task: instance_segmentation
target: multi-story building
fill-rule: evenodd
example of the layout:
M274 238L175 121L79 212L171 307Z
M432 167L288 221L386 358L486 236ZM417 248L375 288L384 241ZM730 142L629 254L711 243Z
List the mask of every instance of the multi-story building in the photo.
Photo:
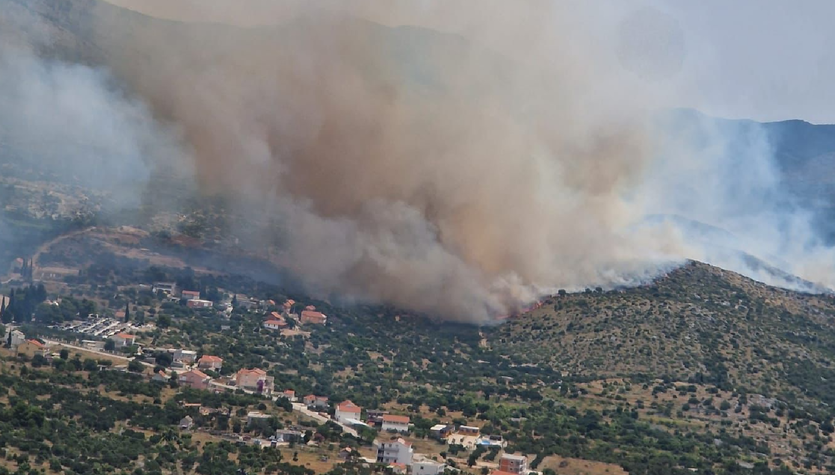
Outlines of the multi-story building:
M376 451L378 463L411 465L412 461L413 451L412 445L401 438L397 438L387 441L383 441L375 440L374 447Z
M526 474L528 466L526 457L522 455L504 454L501 458L499 464L499 470L505 472L517 474Z

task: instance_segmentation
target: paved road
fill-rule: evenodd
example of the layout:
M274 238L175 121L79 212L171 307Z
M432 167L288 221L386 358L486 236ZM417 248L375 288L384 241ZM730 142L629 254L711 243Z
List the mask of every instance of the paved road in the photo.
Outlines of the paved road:
M313 419L322 424L329 422L333 422L340 426L343 430L345 432L355 437L359 437L357 431L353 428L333 420L318 413L309 410L301 403L293 403L292 406L294 411ZM248 394L255 394L254 391L239 388L235 386L227 385L215 381L211 381L210 384L217 387L233 391L239 389ZM274 395L271 399L275 402L279 397Z
M103 351L96 350L70 344L63 342L44 339L45 342L50 346L57 346L99 355L105 357L126 362L130 362L133 358L117 355ZM153 364L141 361L140 362L142 365L153 368Z

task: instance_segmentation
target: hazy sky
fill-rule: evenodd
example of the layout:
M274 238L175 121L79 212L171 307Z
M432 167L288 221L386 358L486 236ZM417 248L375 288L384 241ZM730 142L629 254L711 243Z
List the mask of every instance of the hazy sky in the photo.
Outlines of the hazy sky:
M674 95L673 103L697 108L707 113L725 117L777 120L799 118L817 123L835 123L835 30L831 27L835 12L835 2L828 0L793 2L782 0L710 0L688 1L635 0L631 1L599 0L595 2L576 2L579 22L619 52L625 66ZM182 20L205 21L244 25L280 23L292 16L292 11L306 0L107 0L148 14ZM451 25L425 14L437 0L385 0L416 7L414 16L380 17L380 8L366 9L360 5L376 0L339 1L317 0L320 5L355 10L357 14L387 24L423 23L427 26L453 30L472 27L479 22L480 15L502 14L500 3L486 8L483 0L443 0L475 5L471 25ZM533 5L547 5L552 0L526 0Z
M835 14L835 2L824 0L789 2L778 0L734 1L702 0L697 2L686 1L668 2L664 10L677 20L684 33L686 57L680 80L693 96L694 106L716 115L772 120L799 118L818 123L835 123L835 29L831 28Z

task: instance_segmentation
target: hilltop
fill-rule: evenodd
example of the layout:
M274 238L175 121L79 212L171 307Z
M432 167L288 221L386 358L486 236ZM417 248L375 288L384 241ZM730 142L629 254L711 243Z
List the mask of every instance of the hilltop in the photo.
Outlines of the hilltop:
M735 391L757 391L787 400L821 407L835 403L829 382L835 377L835 301L832 296L803 294L767 286L732 272L698 262L691 262L646 286L604 293L591 291L556 296L547 300L541 308L497 328L492 335L492 343L498 351L524 358L529 363L548 366L568 374L590 378L639 377L704 383Z

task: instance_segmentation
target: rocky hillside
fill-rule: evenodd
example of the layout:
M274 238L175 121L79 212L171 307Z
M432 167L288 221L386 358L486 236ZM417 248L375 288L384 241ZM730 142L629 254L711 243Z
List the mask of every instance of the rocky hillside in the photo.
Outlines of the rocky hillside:
M766 286L731 272L694 262L672 272L651 285L607 293L593 292L555 296L541 308L494 330L491 342L501 352L525 357L529 363L551 366L568 374L592 378L645 375L649 377L713 384L723 388L753 391L786 399L802 401L812 406L835 405L835 300L830 296L801 294Z

